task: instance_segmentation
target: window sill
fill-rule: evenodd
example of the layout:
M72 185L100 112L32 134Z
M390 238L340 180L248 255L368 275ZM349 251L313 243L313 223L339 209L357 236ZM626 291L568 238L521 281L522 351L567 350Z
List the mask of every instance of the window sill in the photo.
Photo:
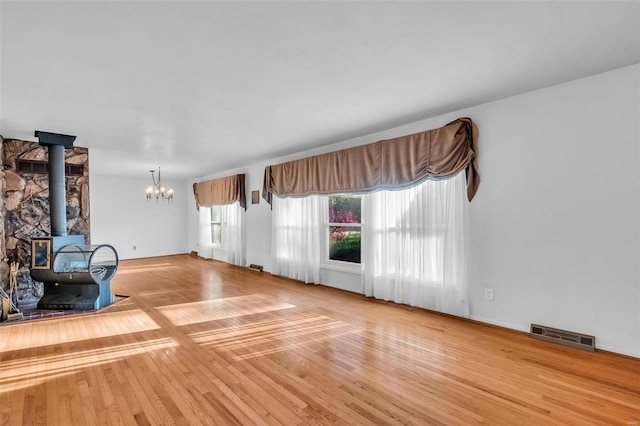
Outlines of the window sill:
M361 264L350 264L346 262L337 262L327 261L319 266L322 269L329 270L357 275L361 274Z

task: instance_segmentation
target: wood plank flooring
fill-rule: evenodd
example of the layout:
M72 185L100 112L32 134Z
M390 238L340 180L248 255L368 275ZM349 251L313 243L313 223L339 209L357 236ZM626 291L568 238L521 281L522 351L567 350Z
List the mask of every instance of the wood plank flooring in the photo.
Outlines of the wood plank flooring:
M526 334L441 315L320 286L306 285L279 277L185 255L123 261L112 285L113 292L131 297L98 313L0 326L0 424L101 425L216 425L336 424L353 425L640 425L640 360L600 351L591 353L530 339Z

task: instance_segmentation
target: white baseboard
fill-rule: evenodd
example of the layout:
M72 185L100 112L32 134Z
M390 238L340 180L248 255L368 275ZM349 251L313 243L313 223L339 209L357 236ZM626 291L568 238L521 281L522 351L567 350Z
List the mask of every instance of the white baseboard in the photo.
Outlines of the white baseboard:
M474 321L478 321L484 323L498 326L519 331L529 332L529 326L518 326L511 324L498 321L478 316L472 316L468 317Z

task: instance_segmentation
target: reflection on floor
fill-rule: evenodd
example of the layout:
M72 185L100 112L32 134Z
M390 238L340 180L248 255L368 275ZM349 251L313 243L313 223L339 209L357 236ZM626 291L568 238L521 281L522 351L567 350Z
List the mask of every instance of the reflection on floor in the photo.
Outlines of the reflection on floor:
M37 309L39 308L24 309L21 317L11 318L5 321L0 322L0 326L4 325L13 324L17 322L58 318L63 316L83 314L101 311L123 300L127 299L127 296L115 295L114 298L114 302L110 305L102 309L96 310L47 309Z

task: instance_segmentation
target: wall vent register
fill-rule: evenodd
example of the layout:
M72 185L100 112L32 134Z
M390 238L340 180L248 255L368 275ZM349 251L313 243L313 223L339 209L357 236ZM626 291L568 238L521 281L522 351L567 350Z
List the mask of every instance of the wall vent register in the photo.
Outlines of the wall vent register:
M537 339L585 350L595 352L595 338L594 336L568 331L535 324L531 324L530 332L530 336Z
M16 171L24 173L48 173L49 169L48 162L44 161L16 159ZM65 174L69 176L82 176L84 171L83 164L72 164L64 163Z

